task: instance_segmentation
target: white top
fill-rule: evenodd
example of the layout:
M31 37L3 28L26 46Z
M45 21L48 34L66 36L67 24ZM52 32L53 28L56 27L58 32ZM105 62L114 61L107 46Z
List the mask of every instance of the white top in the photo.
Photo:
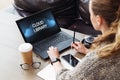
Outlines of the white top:
M33 46L29 43L24 43L20 45L18 49L19 49L20 52L27 52L32 50L33 48Z

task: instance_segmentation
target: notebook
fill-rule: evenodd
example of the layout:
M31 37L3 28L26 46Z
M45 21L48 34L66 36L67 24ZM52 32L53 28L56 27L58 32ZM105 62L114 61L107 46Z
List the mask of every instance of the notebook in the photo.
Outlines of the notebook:
M47 9L47 10L42 11L25 18L21 19L16 21L18 27L25 41L25 42L30 43L33 45L33 51L42 58L45 59L49 58L48 57L47 51L50 46L53 46L58 48L59 52L60 52L68 48L72 42L73 38L68 34L62 31L61 30L51 10Z

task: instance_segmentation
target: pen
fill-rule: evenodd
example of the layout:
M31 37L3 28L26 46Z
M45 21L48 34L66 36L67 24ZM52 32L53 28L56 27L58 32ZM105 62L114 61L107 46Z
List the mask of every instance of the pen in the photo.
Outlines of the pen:
M69 58L70 56L69 61L72 66L72 59L70 54Z
M73 39L73 44L75 42L75 38L76 26L74 26L74 30Z

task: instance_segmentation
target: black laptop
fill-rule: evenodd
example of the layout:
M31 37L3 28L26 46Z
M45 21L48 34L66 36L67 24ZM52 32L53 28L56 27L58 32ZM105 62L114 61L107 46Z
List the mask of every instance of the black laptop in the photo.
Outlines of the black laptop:
M70 43L71 44L73 39L72 36L71 36L66 33L62 31L61 30L57 23L57 22L51 11L47 9L43 11L30 16L16 21L16 22L21 33L25 41L25 42L30 43L33 45L33 51L42 58L45 59L49 58L48 57L47 51L50 46L58 47L58 50L61 51L62 51L67 48L70 47Z

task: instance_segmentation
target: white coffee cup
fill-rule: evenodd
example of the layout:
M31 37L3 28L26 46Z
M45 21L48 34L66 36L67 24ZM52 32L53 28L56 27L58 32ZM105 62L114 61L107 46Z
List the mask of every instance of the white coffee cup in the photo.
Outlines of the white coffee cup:
M19 49L19 53L20 52L24 63L31 64L33 63L33 59L32 52L33 46L29 43L24 43L20 45L18 49Z

